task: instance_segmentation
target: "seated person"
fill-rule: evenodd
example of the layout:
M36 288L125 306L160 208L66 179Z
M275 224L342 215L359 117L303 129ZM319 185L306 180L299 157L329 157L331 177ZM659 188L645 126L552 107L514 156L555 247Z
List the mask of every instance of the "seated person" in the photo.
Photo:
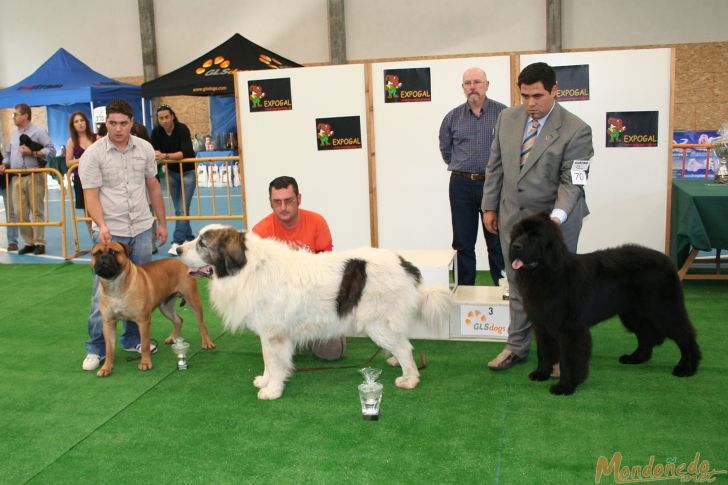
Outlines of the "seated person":
M269 200L273 212L255 225L252 229L254 233L263 238L273 238L288 243L291 247L316 253L333 250L332 239L329 228L324 218L320 214L300 208L301 197L296 179L286 176L280 176L269 183ZM344 354L346 346L346 340L344 336L326 341L316 342L311 345L311 349L316 356L324 360L335 360L341 358Z

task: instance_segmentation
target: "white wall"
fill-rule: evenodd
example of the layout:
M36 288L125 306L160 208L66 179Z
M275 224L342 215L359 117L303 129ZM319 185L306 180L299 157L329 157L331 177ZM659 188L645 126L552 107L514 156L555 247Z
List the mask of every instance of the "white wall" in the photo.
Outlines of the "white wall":
M437 0L346 0L347 57L354 60L404 57L543 50L546 43L545 1L460 0L456 2ZM53 0L2 1L0 37L0 86L12 85L28 75L61 46L96 70L110 77L139 76L143 74L137 0L75 0L68 2ZM327 0L270 0L266 2L247 0L154 0L159 72L165 74L202 54L237 32L286 57L301 63L321 63L329 61ZM728 0L612 0L562 0L563 48L580 48L720 41L728 41L728 29L724 26L728 13Z
M159 69L161 74L172 71L201 55L229 38L235 33L239 33L250 40L291 60L300 63L316 63L325 62L329 60L327 14L327 0L268 0L264 2L244 0L154 0L155 19Z
M364 65L349 65L314 67L295 69L237 72L236 77L239 116L241 124L248 229L271 212L268 197L268 185L272 179L284 175L296 177L302 197L302 208L321 213L326 219L331 230L334 246L338 250L370 246L369 183L366 131L367 129L364 74ZM315 119L341 116L359 116L362 136L362 149L353 149L318 151ZM250 113L247 95L248 80L290 78L293 110Z
M463 0L453 1L431 0L369 0L365 1L349 0L346 4L347 58L357 60L476 53L537 50L544 49L546 36L544 0L520 0L508 2L500 0Z
M564 49L652 45L728 41L728 2L724 0L640 0L636 1L618 0L611 1L595 0L562 0L562 41Z
M449 199L449 173L439 151L439 129L444 116L452 109L466 101L461 85L463 72L474 65L485 70L490 82L487 97L510 106L510 58L506 56L487 57L427 60L404 62L379 63L372 65L372 79L375 128L379 246L392 249L418 249L439 250L451 248L452 230ZM418 68L430 67L432 102L384 103L383 71L387 69ZM477 269L482 270L488 269L487 253L481 227L476 246ZM407 230L401 230L406 223Z
M61 2L50 0L24 0L20 1L3 1L0 11L0 86L5 87L18 83L34 71L57 50L62 47L100 73L112 78L142 75L143 69L137 1L87 0L74 0L70 2Z

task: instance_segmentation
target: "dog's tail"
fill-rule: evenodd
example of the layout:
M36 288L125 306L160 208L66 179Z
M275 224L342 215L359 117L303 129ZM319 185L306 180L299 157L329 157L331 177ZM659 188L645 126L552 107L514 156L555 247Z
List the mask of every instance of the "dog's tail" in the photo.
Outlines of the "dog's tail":
M426 287L420 286L419 290L421 299L420 310L420 316L423 322L432 327L440 327L444 321L449 321L450 315L454 305L454 299L452 293L446 288L439 286Z

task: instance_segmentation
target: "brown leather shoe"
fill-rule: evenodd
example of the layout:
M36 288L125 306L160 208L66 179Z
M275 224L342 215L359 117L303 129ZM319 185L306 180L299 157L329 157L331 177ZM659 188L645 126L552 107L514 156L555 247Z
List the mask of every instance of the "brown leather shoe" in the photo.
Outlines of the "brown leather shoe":
M7 251L10 252L14 251L18 251L18 245L15 243L10 243L7 248Z
M486 365L492 370L499 371L506 370L510 368L515 364L525 362L526 358L518 356L509 350L505 349Z

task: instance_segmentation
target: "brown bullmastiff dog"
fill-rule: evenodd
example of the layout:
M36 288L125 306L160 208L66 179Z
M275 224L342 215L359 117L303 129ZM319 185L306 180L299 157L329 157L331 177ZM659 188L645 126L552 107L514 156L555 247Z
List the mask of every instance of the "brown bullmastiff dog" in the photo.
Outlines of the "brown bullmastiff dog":
M112 374L116 341L116 324L119 319L135 321L139 328L141 347L141 360L138 367L141 371L152 370L150 346L150 332L151 314L156 307L173 323L173 332L164 342L170 344L179 336L183 320L175 311L176 298L181 298L189 304L196 317L202 339L202 349L211 349L215 347L209 337L202 310L195 279L188 274L188 267L178 260L166 259L151 262L138 266L129 259L130 248L124 244L113 241L108 243L97 243L92 250L92 267L100 282L100 297L99 306L103 321L103 330L106 352L105 362L96 374L101 378Z

